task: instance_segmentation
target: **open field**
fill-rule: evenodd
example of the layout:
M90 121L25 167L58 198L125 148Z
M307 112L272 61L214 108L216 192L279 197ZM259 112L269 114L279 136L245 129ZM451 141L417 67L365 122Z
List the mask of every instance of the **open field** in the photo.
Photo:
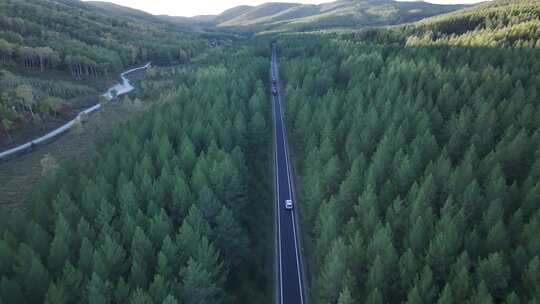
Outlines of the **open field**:
M81 129L75 129L70 131L49 143L35 148L32 152L17 156L14 158L0 162L0 201L0 207L8 207L19 206L27 200L33 188L43 177L41 173L42 169L41 161L47 153L49 154L59 162L76 158L80 160L84 160L89 156L94 144L95 139L100 130L116 128L124 121L137 112L142 111L150 105L135 107L132 103L120 101L106 104L102 111L90 116Z

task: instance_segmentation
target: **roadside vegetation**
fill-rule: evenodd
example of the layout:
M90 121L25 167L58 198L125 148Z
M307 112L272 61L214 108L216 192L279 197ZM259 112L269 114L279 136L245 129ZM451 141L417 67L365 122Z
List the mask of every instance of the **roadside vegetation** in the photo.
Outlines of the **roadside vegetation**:
M355 36L356 40L312 36L288 39L280 42L283 74L286 82L287 120L300 182L300 213L310 276L310 296L313 303L533 303L539 302L540 244L540 157L540 110L538 102L540 55L535 35L523 35L516 39L515 27L526 33L538 33L538 1L524 2L498 2L462 12L401 28L370 30ZM419 38L411 33L428 31L431 38ZM472 18L476 21L472 28L465 27ZM405 43L395 44L397 35Z
M49 80L39 77L18 75L7 70L0 69L0 116L1 121L0 132L2 147L8 146L14 141L13 134L16 130L20 130L32 123L36 125L40 125L47 121L64 120L71 115L75 108L79 108L86 103L97 100L97 96L100 94L95 85L99 86L100 82L94 81L92 86L83 83L79 83L61 79Z
M207 47L208 43L199 33L178 27L149 15L137 18L105 10L83 2L67 0L53 1L32 0L28 1L5 0L0 2L0 107L0 137L10 137L13 131L72 114L74 108L78 108L85 104L84 98L74 98L95 96L105 88L105 83L116 78L119 71L124 68L148 61L154 61L160 63L185 63L193 56Z

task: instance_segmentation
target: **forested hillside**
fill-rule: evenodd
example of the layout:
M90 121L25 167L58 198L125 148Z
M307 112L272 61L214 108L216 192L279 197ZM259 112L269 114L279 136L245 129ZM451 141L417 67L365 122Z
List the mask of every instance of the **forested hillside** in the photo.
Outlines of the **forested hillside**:
M123 68L139 63L150 61L161 63L184 62L207 46L208 42L192 29L179 27L148 14L135 15L103 9L76 0L57 0L53 1L31 0L27 1L9 0L0 0L0 88L0 136L9 136L10 131L24 126L30 122L39 123L45 118L54 117L64 114L74 103L72 98L92 95L96 95L103 87L103 79L115 78L117 73Z
M268 103L263 84L269 65L266 57L259 57L253 47L242 47L234 50L214 51L200 69L172 68L150 71L145 82L147 88L141 98L159 101L158 105L99 140L97 150L91 160L80 164L64 164L35 193L27 212L16 210L1 219L0 258L0 303L253 303L254 299L272 298L268 294L271 269L266 263L271 257L271 207L267 172L269 155Z
M169 62L175 60L183 62L203 46L203 41L190 39L196 36L192 32L163 22L159 23L157 17L153 21L124 14L115 14L110 10L101 9L95 6L78 1L68 0L42 1L37 0L23 1L3 0L0 5L2 13L0 17L2 46L1 51L4 61L11 61L30 69L42 70L55 68L69 70L75 77L94 76L118 70L123 67L148 60Z
M248 6L241 6L226 11L222 14L218 15L213 18L205 17L205 22L219 27L233 30L253 32L262 31L310 31L334 28L358 28L369 26L396 24L415 21L427 17L452 11L464 7L463 5L439 5L423 2L399 2L391 0L342 0L316 5L293 3L267 3L252 7Z
M353 37L329 39L315 36L290 38L279 42L287 97L286 115L300 186L299 206L309 271L311 303L536 303L540 301L540 120L539 89L540 85L540 51L537 47L538 1L514 2L498 2L405 27L365 31ZM424 29L429 36L414 36Z
M232 36L203 32L184 18L156 16L106 3L88 3L72 0L0 0L0 136L29 122L40 123L45 117L63 115L68 100L97 94L100 84L124 67L148 61L168 64L148 69L143 76L133 80L138 89L122 100L135 108L142 102L149 105L116 128L103 130L90 156L58 164L47 155L41 163L47 173L23 209L0 210L0 303L181 303L189 304L270 303L274 298L272 275L287 276L291 269L279 259L289 248L296 267L300 300L305 282L309 304L389 303L436 304L467 303L540 303L540 0L500 0L403 25L393 25L455 10L459 7L383 0L339 1L323 5L275 4L236 7L216 17L200 16L196 24L236 31ZM272 100L283 103L290 148L281 149L291 155L295 183L290 183L289 164L285 159L287 183L298 186L292 213L300 219L301 237L292 228L291 247L281 245L280 219L273 228L272 210L286 202L272 203L270 99L265 90L284 83ZM269 81L271 43L276 45L281 69L274 85ZM266 33L223 47L219 42L246 31ZM353 28L352 33L290 33L337 27ZM300 279L304 269L308 280Z
M387 44L416 45L456 45L472 47L505 48L513 47L528 48L540 48L540 0L521 0L517 1L507 0L498 0L484 3L475 7L425 19L419 22L404 26L391 27L384 29L378 28L362 30L354 35L359 39L376 40L381 43Z

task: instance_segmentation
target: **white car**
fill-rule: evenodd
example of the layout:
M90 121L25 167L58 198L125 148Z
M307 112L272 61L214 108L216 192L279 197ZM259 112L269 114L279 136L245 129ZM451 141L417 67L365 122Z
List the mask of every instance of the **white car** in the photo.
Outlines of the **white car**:
M291 210L293 209L293 205L292 200L288 199L290 200L286 200L285 203L285 209L287 210Z

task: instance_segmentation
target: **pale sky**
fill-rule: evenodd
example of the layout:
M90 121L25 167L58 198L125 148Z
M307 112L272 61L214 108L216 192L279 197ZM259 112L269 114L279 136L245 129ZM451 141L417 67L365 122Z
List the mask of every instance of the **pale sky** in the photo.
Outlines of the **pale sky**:
M218 14L230 8L240 5L257 5L268 2L287 2L311 4L317 4L331 2L333 0L278 0L274 1L270 0L102 0L145 11L154 14L164 14L174 16L192 16L199 15ZM442 4L476 3L481 1L475 0L430 0L426 2Z

